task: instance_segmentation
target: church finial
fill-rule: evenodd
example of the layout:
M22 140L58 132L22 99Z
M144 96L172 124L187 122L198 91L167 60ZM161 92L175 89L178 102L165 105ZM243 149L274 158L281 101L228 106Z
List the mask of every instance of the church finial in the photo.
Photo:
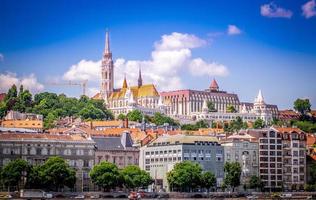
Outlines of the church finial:
M109 54L110 52L110 45L109 36L109 32L110 31L106 30L106 34L105 47L105 54Z
M142 80L141 69L139 66L139 72L138 83L138 87L141 87L142 85Z

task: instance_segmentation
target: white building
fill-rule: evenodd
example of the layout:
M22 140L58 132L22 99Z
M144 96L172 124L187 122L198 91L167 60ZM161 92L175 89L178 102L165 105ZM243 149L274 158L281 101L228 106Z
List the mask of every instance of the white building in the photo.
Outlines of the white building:
M196 119L197 120L218 121L227 121L236 120L237 116L243 119L243 121L250 122L248 121L253 122L258 119L261 119L267 124L273 120L273 116L269 109L267 109L267 105L264 101L264 99L261 90L259 90L257 97L254 102L253 107L251 110L247 110L247 109L246 105L242 105L241 109L235 113L221 112L209 112L209 110L207 106L207 102L208 101L204 100L202 108L202 112L198 112L192 114Z

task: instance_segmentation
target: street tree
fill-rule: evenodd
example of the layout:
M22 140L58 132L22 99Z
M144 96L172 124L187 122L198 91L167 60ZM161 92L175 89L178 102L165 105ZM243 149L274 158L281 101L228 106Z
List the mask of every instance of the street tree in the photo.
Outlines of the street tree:
M70 188L73 188L74 184L75 184L76 178L74 169L70 168L70 167L63 158L56 156L52 156L54 157L51 157L47 160L45 162L42 166L41 165L39 170L40 176L40 178L45 186L56 191L58 191L66 186Z
M107 162L101 162L101 163L94 166L90 172L90 176L93 183L97 185L105 191L109 191L109 190L114 188L118 186L121 182L121 177L119 171L119 170L115 164Z
M236 186L237 188L240 184L241 168L241 167L239 163L237 162L226 162L224 166L225 177L224 178L224 184L228 187L232 188L233 192L234 192Z
M210 189L211 189L215 187L217 182L214 173L210 172L211 171L207 171L202 174L202 176L201 187L207 189L208 192L209 190Z
M134 165L130 165L121 170L121 172L120 172L123 179L123 185L128 188L130 189L141 188L146 187L152 183L152 179L149 174L145 171L140 169L138 166Z
M250 177L249 182L249 187L250 189L254 189L258 190L256 189L261 189L263 185L263 184L258 176L254 175Z
M173 191L191 191L199 186L201 182L202 169L200 165L198 163L194 163L190 161L186 161L175 164L174 168L167 174L167 180L170 187Z
M8 187L8 190L13 187L19 189L17 190L21 189L19 187L21 184L23 188L25 183L25 178L27 181L27 177L28 175L30 170L30 166L27 161L21 159L18 159L11 161L4 166L1 172L1 176L2 182L7 189Z

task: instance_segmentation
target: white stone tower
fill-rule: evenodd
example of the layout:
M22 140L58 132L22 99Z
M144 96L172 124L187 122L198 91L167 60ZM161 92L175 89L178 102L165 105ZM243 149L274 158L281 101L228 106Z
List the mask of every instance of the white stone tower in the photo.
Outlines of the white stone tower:
M101 83L101 95L103 99L107 100L107 97L113 92L114 82L114 67L112 58L112 54L110 50L110 47L109 34L107 30L106 32L105 47L102 59L101 70L101 76L102 74Z

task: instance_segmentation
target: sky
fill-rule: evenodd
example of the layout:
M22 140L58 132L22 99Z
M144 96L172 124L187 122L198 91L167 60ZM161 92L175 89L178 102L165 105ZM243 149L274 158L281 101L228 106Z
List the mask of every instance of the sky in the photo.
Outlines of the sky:
M115 0L111 1L75 0L33 0L0 0L0 92L5 92L12 84L23 85L34 93L46 91L66 94L70 96L79 96L83 91L77 86L54 85L54 83L65 83L71 81L80 83L84 80L88 80L88 95L92 96L99 91L100 79L100 64L104 47L106 29L110 34L110 43L115 69L115 86L119 88L125 75L129 85L136 84L139 68L141 68L145 83L154 83L160 92L180 89L194 89L203 90L209 87L211 80L215 77L221 90L238 94L240 101L253 102L260 88L268 104L278 104L279 109L293 108L293 102L298 98L309 98L313 108L316 108L316 4L315 0L299 0L295 1L283 0L246 0L242 1L232 0L192 1L188 0L132 1Z

